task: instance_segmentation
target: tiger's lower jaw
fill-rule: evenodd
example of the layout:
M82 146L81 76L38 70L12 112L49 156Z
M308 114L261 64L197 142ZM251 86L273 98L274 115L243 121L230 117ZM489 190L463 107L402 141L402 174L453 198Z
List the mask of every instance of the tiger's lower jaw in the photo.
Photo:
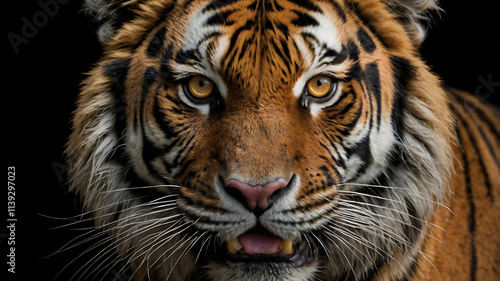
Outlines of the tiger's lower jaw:
M204 271L199 280L216 281L253 281L257 280L276 281L312 281L317 273L319 265L314 265L297 267L293 267L285 263L244 262L246 263L228 261L223 264L211 261L208 265L204 267Z

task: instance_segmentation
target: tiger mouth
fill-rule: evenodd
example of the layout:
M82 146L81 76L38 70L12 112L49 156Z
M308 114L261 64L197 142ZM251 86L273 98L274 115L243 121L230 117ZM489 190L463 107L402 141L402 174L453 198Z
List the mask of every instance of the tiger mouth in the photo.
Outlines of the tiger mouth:
M308 260L309 254L308 248L300 242L289 239L285 239L267 232L252 230L231 240L226 242L226 248L225 259L236 262L283 262L295 267L301 266Z

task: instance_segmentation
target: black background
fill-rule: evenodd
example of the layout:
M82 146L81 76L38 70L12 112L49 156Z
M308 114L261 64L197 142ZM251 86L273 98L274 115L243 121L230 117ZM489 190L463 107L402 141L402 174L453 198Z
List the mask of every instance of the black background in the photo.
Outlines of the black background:
M79 206L72 194L68 194L64 179L64 163L63 150L70 129L69 122L80 82L100 55L100 47L94 36L94 27L81 11L81 1L73 0L59 7L59 11L44 24L26 44L20 44L17 54L8 39L8 34L12 32L21 35L24 17L31 20L36 13L42 10L36 1L16 0L2 2L2 118L3 126L1 147L3 166L6 178L7 167L14 166L16 173L16 279L52 280L61 268L91 244L83 245L73 250L46 257L83 231L71 230L77 227L54 228L70 222L46 217L45 216L68 218L78 213ZM459 1L441 1L445 12L435 19L435 23L429 31L429 37L422 47L422 53L434 72L438 73L448 85L467 90L474 93L481 83L478 77L500 82L500 0ZM6 273L7 239L6 218L0 224L0 242L2 262L0 277ZM478 93L481 98L497 104L500 93L500 86L487 93L483 88ZM67 280L75 270L85 264L87 258L82 258L63 273L59 280ZM1 193L2 198L6 198L7 191L6 187ZM3 207L6 214L7 203ZM79 224L80 228L89 225Z

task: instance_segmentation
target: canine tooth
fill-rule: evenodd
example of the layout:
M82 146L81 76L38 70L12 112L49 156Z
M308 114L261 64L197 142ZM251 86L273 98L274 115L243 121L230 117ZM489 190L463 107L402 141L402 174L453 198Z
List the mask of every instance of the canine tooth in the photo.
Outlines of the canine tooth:
M292 254L293 249L292 248L292 241L289 239L285 239L280 243L279 250L285 254Z
M226 242L227 249L230 254L236 254L243 248L242 246L237 239L236 237L235 239Z

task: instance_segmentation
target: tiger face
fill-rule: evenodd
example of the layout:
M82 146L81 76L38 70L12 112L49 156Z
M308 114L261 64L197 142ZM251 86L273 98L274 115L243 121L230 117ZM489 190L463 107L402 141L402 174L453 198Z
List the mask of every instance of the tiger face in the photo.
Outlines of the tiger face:
M89 7L107 22L101 30L106 54L84 83L68 147L71 186L81 197L87 210L92 212L97 226L110 235L119 255L132 266L136 279L168 280L372 280L389 280L406 277L420 252L429 218L445 193L450 171L451 119L439 81L431 74L415 52L421 36L416 21L426 8L435 8L431 0L421 4L401 4L394 1L285 1L184 1L151 0L143 1L87 1Z

